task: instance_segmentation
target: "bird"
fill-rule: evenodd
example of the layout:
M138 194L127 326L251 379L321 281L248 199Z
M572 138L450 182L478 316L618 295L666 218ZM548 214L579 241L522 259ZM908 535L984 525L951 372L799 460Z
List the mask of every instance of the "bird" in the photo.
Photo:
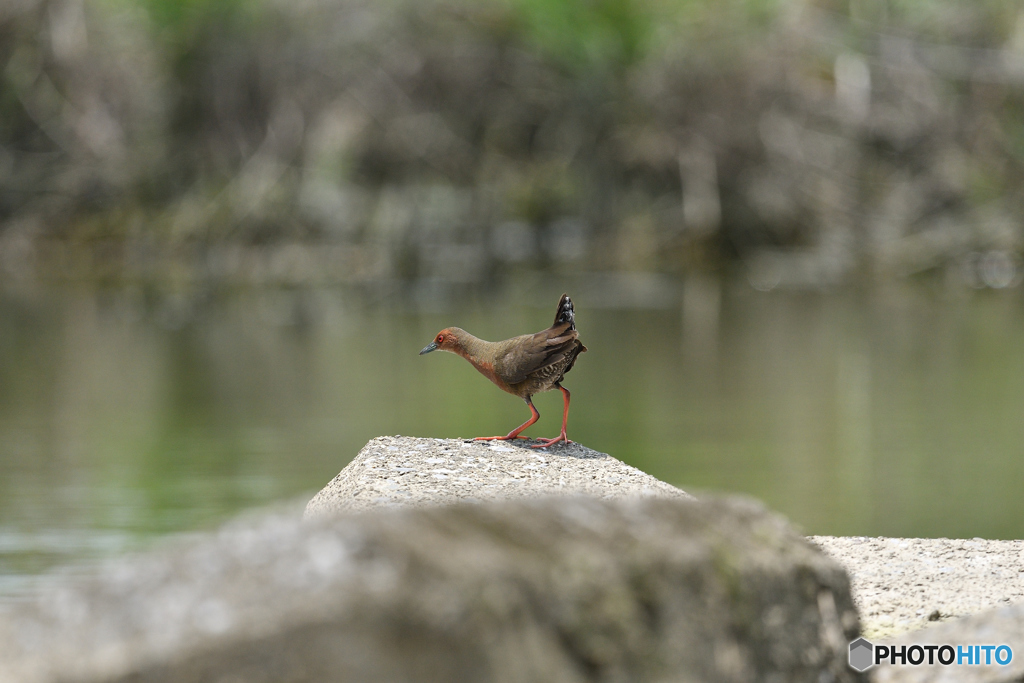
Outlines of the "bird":
M532 448L544 448L560 442L567 444L573 443L565 436L570 402L570 393L561 383L574 364L578 355L588 350L580 340L575 325L573 302L566 293L560 298L552 326L537 333L517 336L503 341L493 342L482 340L458 327L449 327L442 330L418 354L423 355L438 350L454 353L466 359L482 374L503 390L524 399L531 412L530 419L504 436L476 437L479 441L526 439L519 434L538 421L540 415L532 401L532 395L558 388L563 395L564 407L561 431L557 437L539 440Z

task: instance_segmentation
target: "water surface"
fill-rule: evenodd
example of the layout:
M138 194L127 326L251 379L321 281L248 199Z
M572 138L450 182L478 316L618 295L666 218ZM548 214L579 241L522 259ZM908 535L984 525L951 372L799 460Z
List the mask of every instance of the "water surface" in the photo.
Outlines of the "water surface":
M925 284L839 292L757 292L741 281L602 278L532 284L453 297L423 287L405 295L377 296L339 290L269 290L152 295L137 289L100 290L93 288L10 290L0 296L0 597L26 591L45 570L141 547L163 535L207 528L244 508L313 493L342 468L368 439L384 433L453 438L506 433L530 414L521 400L498 391L463 360L448 354L416 355L440 328L454 324L495 340L547 326L562 288L574 294L580 332L590 351L580 358L565 384L574 393L569 436L685 489L739 492L757 496L814 534L1024 538L1024 419L1024 310L1020 291L950 291ZM534 399L542 418L529 434L551 437L558 432L562 398L553 392Z

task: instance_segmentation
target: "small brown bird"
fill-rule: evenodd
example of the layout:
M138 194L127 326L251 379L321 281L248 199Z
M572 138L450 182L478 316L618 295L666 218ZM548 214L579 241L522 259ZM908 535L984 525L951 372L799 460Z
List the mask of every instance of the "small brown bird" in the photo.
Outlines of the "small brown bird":
M482 340L457 327L447 328L438 333L433 341L420 351L421 355L440 349L460 355L500 388L523 399L529 407L532 414L529 420L505 436L478 437L474 440L511 440L524 437L519 435L541 417L531 400L534 394L558 388L564 396L564 409L561 434L553 439L540 439L541 443L531 447L542 448L558 442L573 443L566 438L566 427L571 394L560 383L571 369L578 355L588 349L579 340L575 327L573 303L567 294L563 294L559 301L553 326L545 330L497 342Z

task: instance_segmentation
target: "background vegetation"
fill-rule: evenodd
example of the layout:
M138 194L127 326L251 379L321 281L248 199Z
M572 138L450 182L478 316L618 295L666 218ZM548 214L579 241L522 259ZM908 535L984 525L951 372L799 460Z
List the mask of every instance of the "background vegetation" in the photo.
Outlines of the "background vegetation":
M810 286L931 273L979 286L1004 287L1016 283L1020 268L1024 142L1024 16L1018 3L872 0L522 0L382 2L363 0L17 0L0 8L0 251L6 276L95 277L119 280L214 282L486 282L523 269L582 268L597 270L674 272L741 268L755 287Z

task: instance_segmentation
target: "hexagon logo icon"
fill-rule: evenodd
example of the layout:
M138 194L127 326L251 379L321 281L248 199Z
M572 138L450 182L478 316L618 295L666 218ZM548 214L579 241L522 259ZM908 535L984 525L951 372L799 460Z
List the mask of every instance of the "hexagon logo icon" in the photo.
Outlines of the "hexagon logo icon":
M873 644L865 638L861 637L856 640L851 642L849 646L849 663L850 667L860 672L862 672L873 666Z

